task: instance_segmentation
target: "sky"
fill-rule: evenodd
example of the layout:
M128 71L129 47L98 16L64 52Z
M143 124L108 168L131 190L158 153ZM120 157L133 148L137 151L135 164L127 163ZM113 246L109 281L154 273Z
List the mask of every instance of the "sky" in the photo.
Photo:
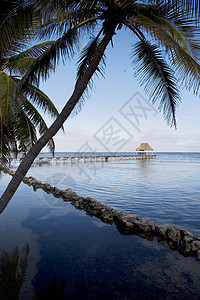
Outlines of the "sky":
M100 76L94 80L95 87L86 100L79 113L68 118L64 126L66 132L59 131L54 139L56 144L56 151L59 152L132 152L143 142L147 142L153 147L156 152L200 152L200 98L185 90L181 90L181 102L177 108L176 112L177 124L177 129L169 127L163 117L162 112L158 111L157 106L150 103L147 96L135 77L131 56L131 46L134 38L126 31L122 31L114 37L114 47L109 46L106 52L106 61L105 78ZM55 73L46 82L42 83L40 87L51 99L55 104L59 112L63 108L73 91L76 75L78 55L70 60L66 60L65 65L59 64ZM48 126L53 121L45 116ZM44 148L43 151L48 150Z

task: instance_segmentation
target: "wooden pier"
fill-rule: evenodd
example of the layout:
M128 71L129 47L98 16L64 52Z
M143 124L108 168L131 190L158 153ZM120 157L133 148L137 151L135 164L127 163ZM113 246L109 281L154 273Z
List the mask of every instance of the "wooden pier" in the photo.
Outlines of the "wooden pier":
M107 161L122 160L145 159L149 159L156 158L156 154L146 154L126 155L100 155L96 154L98 155L90 155L70 156L56 156L52 157L46 156L38 156L35 160L33 164L40 164L54 162L58 163L59 162L66 162L70 163L74 162L78 162L82 161L83 162L102 161ZM9 164L17 162L20 162L23 158L24 157L13 158L15 157L10 157L9 160Z

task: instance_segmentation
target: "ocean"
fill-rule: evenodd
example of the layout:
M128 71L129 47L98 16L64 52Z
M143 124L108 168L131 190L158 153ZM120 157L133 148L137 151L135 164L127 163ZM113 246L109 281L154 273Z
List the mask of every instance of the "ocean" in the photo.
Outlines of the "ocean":
M30 248L26 271L26 278L21 284L20 299L32 299L36 294L44 299L44 294L53 288L58 290L63 288L60 299L199 299L200 287L200 263L195 257L184 257L177 252L170 250L168 246L160 244L155 240L149 241L137 236L128 236L120 234L114 225L105 224L95 217L86 216L85 212L76 210L73 206L40 190L34 191L29 187L22 183L16 194L0 217L0 248L3 252L0 260L5 262L5 254L14 256L13 248L18 247L21 259L24 257L23 246L28 244ZM134 159L106 161L82 161L64 162L56 161L45 164L37 164L30 169L28 174L43 182L49 183L62 189L71 188L80 195L92 197L103 203L112 207L117 210L124 210L142 217L147 217L159 224L175 224L190 231L200 237L200 188L199 184L200 172L200 153L186 153L157 153L157 157L153 159L139 160ZM0 179L0 192L2 193L10 177L2 173ZM74 153L56 153L56 157L74 155ZM119 153L122 155L131 153Z

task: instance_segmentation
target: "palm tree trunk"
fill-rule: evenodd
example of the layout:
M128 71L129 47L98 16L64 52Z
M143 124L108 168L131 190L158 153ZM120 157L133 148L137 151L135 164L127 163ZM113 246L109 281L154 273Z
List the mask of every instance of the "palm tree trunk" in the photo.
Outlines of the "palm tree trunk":
M1 214L15 193L21 182L31 166L33 162L37 156L50 139L57 133L69 116L80 99L84 92L91 78L97 69L98 65L102 58L104 53L107 46L111 40L114 33L114 28L111 32L106 32L95 53L92 61L89 66L85 72L84 76L81 81L78 82L71 97L55 121L45 133L36 143L30 150L22 161L15 173L15 174L0 199L0 212Z

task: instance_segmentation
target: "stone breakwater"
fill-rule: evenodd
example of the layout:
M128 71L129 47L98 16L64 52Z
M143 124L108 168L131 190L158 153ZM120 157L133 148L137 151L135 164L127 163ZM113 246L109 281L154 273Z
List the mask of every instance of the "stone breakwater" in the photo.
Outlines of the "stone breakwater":
M137 235L152 241L156 237L159 243L167 244L171 249L176 251L185 256L196 256L200 261L200 237L196 237L191 233L174 225L170 226L169 224L161 225L156 224L150 219L145 217L141 218L134 214L130 214L124 211L117 211L110 207L103 204L92 198L79 196L70 188L63 190L54 187L47 183L43 183L32 177L24 177L23 182L33 187L34 190L41 189L47 193L52 194L57 198L61 198L65 201L67 201L74 205L76 209L85 211L87 215L98 217L103 222L109 224L115 224L119 232L126 235ZM12 176L13 176L15 172L9 169L5 169L4 172Z

